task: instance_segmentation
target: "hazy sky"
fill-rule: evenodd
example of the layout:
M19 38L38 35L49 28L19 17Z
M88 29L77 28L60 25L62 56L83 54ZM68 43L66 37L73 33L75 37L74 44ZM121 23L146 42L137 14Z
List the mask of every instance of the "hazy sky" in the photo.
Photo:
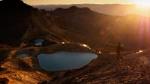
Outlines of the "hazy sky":
M29 4L34 5L35 5L39 4L37 5L42 4L80 4L84 3L95 4L121 4L132 3L132 0L22 0Z

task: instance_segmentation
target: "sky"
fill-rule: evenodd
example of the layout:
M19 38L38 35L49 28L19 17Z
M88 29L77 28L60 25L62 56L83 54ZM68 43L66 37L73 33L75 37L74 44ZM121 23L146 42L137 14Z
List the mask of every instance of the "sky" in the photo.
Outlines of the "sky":
M31 5L35 5L48 4L131 4L132 2L132 0L23 0L24 2Z

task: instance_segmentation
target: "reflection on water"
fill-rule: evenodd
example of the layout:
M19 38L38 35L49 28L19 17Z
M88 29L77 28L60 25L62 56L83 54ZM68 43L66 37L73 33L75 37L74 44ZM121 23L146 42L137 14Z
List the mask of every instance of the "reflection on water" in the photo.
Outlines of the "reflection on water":
M56 52L58 53L50 54L42 54L38 55L38 58L41 68L45 69L47 71L58 71L65 70L78 69L86 65L91 61L96 58L97 58L97 55L92 53L88 53L72 52Z
M36 39L35 41L34 39L35 46L42 46L44 42L44 40L42 39Z
M21 54L17 55L17 57L24 58L24 57L28 57L30 55L23 53L25 54Z

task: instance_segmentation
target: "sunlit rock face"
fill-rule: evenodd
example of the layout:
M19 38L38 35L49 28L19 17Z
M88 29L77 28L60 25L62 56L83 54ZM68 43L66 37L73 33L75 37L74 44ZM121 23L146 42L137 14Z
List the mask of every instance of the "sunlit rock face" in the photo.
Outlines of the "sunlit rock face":
M26 59L26 62L24 61L25 59L23 60L16 59L14 60L9 60L5 62L2 66L2 67L8 69L0 73L7 73L5 74L1 74L0 77L0 78L4 78L8 80L4 82L8 82L8 84L17 84L15 83L21 84L25 83L32 84L37 84L43 81L50 81L51 79L50 75L48 78L47 74L45 74L41 72L36 70L37 69L32 69L32 68L28 66L29 62L29 59Z
M21 52L19 49L19 51L17 50L10 50L10 54L8 51L9 55L5 54L2 55L8 56L7 60L4 59L1 64L0 73L3 73L1 74L0 75L0 83L5 84L17 84L15 83L22 84L26 84L24 83L32 84L36 84L41 83L45 81L46 83L52 79L53 78L49 75L48 77L48 74L43 72L39 70L37 66L39 64L37 63L33 60L34 58L33 53L37 53L36 52L32 52L32 50L28 49L26 51L26 49ZM26 56L21 56L23 51L25 51L26 54L27 52ZM33 54L29 54L28 51L31 51L32 53Z

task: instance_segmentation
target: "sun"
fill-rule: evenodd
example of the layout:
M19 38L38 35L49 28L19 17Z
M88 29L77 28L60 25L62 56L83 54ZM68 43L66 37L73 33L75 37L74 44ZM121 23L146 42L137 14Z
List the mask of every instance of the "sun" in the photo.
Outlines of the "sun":
M137 7L141 8L150 9L150 0L133 0L133 2Z
M150 0L132 0L132 3L135 4L135 10L134 8L135 13L143 16L147 16L150 17Z

